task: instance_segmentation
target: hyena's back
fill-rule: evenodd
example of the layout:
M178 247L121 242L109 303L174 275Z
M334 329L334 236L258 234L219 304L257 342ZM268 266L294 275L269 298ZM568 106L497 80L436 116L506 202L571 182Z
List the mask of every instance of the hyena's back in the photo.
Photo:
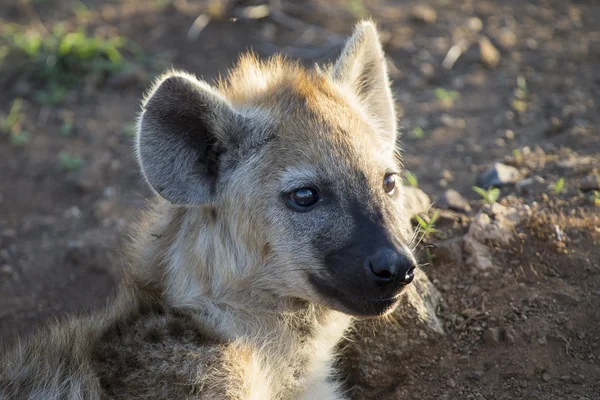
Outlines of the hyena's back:
M151 399L197 399L204 398L221 399L225 396L232 377L216 376L224 372L211 367L227 364L227 358L231 359L231 347L221 343L205 330L193 316L185 310L168 308L157 302L150 302L141 305L121 316L109 315L73 321L45 332L44 340L33 339L23 346L17 346L14 357L8 357L6 363L0 367L0 399L30 399L35 400L128 398Z

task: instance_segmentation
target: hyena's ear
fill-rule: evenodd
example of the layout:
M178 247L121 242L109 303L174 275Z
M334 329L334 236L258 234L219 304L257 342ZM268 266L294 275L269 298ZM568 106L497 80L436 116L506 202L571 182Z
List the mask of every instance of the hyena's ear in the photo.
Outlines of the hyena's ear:
M227 131L237 116L224 98L207 84L185 74L171 73L159 80L143 105L143 112L138 122L137 143L138 158L143 174L150 185L158 194L174 204L193 205L210 203L215 193L217 180L219 173L220 156L228 142Z
M357 24L352 37L348 40L340 57L332 68L332 75L334 80L348 87L357 96L360 103L377 123L385 138L395 143L397 132L397 123L393 98L391 93L386 62L376 27L373 22L364 21Z

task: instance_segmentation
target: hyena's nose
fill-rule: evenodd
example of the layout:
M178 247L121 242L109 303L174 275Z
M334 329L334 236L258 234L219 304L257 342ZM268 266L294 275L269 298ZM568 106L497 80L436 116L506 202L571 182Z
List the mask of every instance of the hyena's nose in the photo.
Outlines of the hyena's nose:
M372 255L368 257L365 262L365 267L370 277L380 284L399 283L407 284L411 283L414 277L414 271L415 267L412 261L407 257L394 249L386 248L381 248Z

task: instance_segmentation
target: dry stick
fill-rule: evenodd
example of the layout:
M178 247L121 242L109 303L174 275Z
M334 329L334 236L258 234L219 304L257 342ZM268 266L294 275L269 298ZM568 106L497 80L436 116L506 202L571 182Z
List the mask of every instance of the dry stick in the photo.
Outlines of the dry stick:
M470 43L465 40L461 40L450 48L442 62L442 66L446 69L451 69L454 65L460 56L470 47Z
M343 37L328 30L305 22L288 15L282 10L281 0L269 0L269 16L273 21L294 31L303 31L301 38L309 31L325 36L327 40L325 44L318 47L311 48L307 47L286 46L280 49L279 47L270 43L264 43L258 48L262 53L273 54L280 50L284 53L296 57L306 59L316 59L324 56L345 42Z

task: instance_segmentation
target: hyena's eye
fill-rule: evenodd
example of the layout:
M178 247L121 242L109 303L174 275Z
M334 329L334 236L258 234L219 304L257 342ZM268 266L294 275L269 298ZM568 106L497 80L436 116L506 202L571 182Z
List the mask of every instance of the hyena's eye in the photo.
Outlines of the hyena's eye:
M309 210L318 202L319 198L317 190L309 187L305 187L296 190L288 194L287 201L288 207L295 211L300 212L304 212Z
M392 194L393 193L395 189L396 181L395 174L391 173L385 175L383 183L384 189L388 194Z

